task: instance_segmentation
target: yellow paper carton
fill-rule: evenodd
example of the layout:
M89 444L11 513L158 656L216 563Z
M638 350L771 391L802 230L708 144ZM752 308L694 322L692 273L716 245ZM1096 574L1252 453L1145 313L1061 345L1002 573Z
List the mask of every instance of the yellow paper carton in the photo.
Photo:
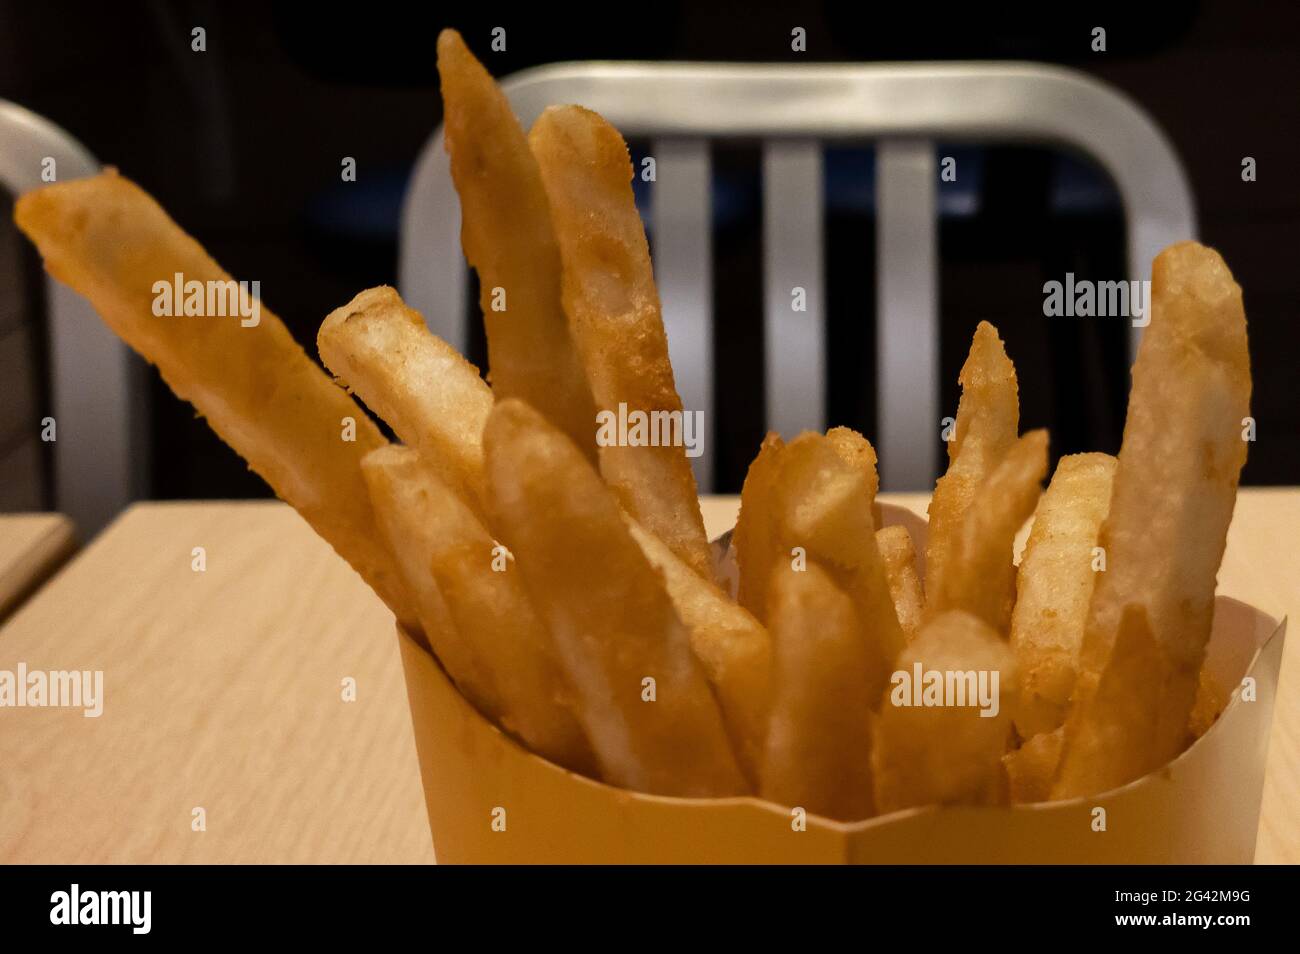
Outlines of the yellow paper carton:
M1234 688L1231 701L1212 728L1177 759L1148 776L1099 796L1013 808L925 807L847 824L809 816L797 826L790 808L752 797L706 800L635 794L575 775L525 750L483 717L461 695L427 649L402 630L398 632L429 820L439 863L1251 863L1254 854L1269 734L1286 626L1240 601L1219 597L1207 661L1221 685ZM907 524L922 551L924 522L904 509L884 505L882 522Z

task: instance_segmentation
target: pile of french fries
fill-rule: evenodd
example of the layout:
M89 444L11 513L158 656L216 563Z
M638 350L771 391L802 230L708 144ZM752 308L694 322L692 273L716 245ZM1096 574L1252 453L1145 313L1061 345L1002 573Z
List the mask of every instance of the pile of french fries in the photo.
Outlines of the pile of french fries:
M1213 616L1215 580L1246 449L1241 433L1251 389L1241 292L1218 254L1191 241L1168 248L1154 262L1152 317L1137 359L1121 453L1064 456L1050 478L1047 432L1020 433L1017 373L992 325L979 325L961 374L961 400L923 546L904 527L878 525L876 451L849 428L764 440L746 478L730 551L739 584L730 587L705 535L692 473L681 446L597 446L598 410L680 411L645 234L633 201L629 155L621 135L597 114L575 106L550 107L525 134L496 84L454 31L438 39L447 146L463 212L463 247L482 287L492 385L386 286L365 291L324 319L316 344L329 377L266 309L255 328L225 318L157 318L149 305L158 280L232 280L143 190L113 172L32 191L17 202L16 219L54 275L89 298L103 318L384 598L404 628L421 635L467 700L527 748L571 770L635 791L702 798L751 794L837 820L858 820L916 805L1031 802L1100 793L1169 762L1213 722L1227 695L1201 672ZM999 674L997 707L903 704L902 673ZM402 443L390 444L349 392L389 424ZM1031 516L1034 524L1018 566L1014 538Z

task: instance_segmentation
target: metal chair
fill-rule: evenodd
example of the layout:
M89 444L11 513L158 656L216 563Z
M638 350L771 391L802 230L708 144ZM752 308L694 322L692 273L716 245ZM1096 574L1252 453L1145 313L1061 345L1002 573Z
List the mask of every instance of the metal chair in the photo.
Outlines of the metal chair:
M52 277L46 277L46 297L52 404L50 412L56 423L54 447L55 507L71 517L87 538L105 524L128 503L138 485L135 475L143 472L143 445L134 436L143 419L136 411L140 397L127 347L100 321L86 300ZM58 181L96 174L100 167L88 150L61 128L20 106L0 100L0 186L14 195L47 184L42 176L45 160L53 158Z
M761 138L763 144L767 426L786 435L825 427L825 349L821 142L853 140L877 141L877 377L882 488L924 490L939 472L939 426L935 140L1055 142L1095 158L1117 183L1126 214L1129 278L1149 280L1151 259L1164 246L1197 233L1191 194L1177 155L1151 118L1127 96L1084 74L1050 65L1007 62L889 65L740 65L594 62L540 66L506 78L501 85L525 127L550 103L578 103L602 113L627 136L654 138L657 175L653 190L654 258L678 386L685 405L712 421L711 376L710 138ZM439 127L422 150L402 210L399 279L403 297L424 314L432 331L461 348L467 342L466 269L459 244L460 212ZM704 454L695 460L701 490L709 491L712 459L706 438ZM791 288L807 290L807 312L791 311Z

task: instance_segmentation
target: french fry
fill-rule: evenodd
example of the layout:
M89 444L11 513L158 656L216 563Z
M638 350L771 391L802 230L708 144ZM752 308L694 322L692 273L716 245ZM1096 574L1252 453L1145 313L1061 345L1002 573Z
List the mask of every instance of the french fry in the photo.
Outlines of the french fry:
M1019 805L1102 793L1157 770L1210 728L1230 700L1207 659L1216 581L1251 429L1251 377L1242 294L1219 254L1192 241L1165 248L1153 264L1151 323L1137 355L1121 454L1064 457L1045 495L1047 431L1020 436L1017 374L992 324L979 323L964 365L949 462L931 501L924 588L906 528L878 528L876 450L852 429L766 438L746 477L734 539L738 601L719 588L687 455L691 431L675 385L648 245L633 197L628 146L609 122L579 106L550 107L525 136L503 93L453 30L438 36L447 150L462 209L462 246L480 281L495 392L388 287L369 289L324 319L316 344L336 379L390 423L407 446L390 445L362 408L313 363L279 319L217 265L148 195L113 170L21 196L14 219L40 250L50 273L87 297L110 326L354 567L414 634L418 630L467 701L541 757L622 788L667 796L720 797L753 794L846 822L921 805ZM1018 571L1012 562L1014 539L1032 512L1036 518Z
M826 436L807 431L790 442L781 453L773 498L773 516L777 529L777 554L774 565L789 564L801 554L827 568L853 600L874 663L867 690L875 704L887 682L889 665L906 643L893 603L887 573L876 543L868 480L861 469L846 463Z
M1033 513L1041 492L1041 484L1048 467L1048 439L1046 430L1036 430L1023 435L977 488L966 511L956 545L948 551L952 559L937 583L938 592L931 592L930 608L935 613L960 609L978 617L1000 634L1009 633L1013 605L1016 597L1016 571L1013 561L1014 542L1018 531Z
M503 93L454 30L443 29L436 44L444 107L444 138L462 210L462 243L466 258L478 273L487 337L491 385L498 398L514 397L527 401L569 436L589 461L596 462L596 408L562 304L560 253L541 175L526 138Z
M876 497L879 489L878 463L875 449L862 434L848 427L841 426L828 429L826 436L831 445L845 462L861 472L867 483L867 492L874 514Z
M924 611L924 595L921 580L916 570L914 545L909 532L902 525L885 526L876 532L876 543L885 568L890 594L905 642L911 642L919 631Z
M776 486L774 515L784 539L779 542L805 547L809 554L834 566L851 567L859 565L871 554L879 555L874 546L874 526L867 484L861 471L845 462L825 435L805 431L786 446L781 457Z
M365 453L387 443L373 422L304 352L278 317L259 305L256 318L231 311L230 295L239 293L235 281L138 186L110 168L96 176L60 183L27 193L16 202L15 222L40 250L49 272L89 300L107 325L145 359L154 364L175 395L191 403L215 431L361 575L402 620L415 618L392 559L379 540L359 463ZM181 314L182 301L173 302L173 315L154 314L159 295L179 280L185 288L203 289L197 310L206 312L211 299L220 315Z
M1228 692L1220 685L1207 667L1203 666L1199 674L1197 695L1190 715L1188 729L1193 738L1199 738L1206 733L1222 713L1230 699Z
M429 565L436 542L429 524L416 514L427 506L425 499L437 485L436 479L418 472L414 451L391 444L371 450L361 462L361 471L376 518L376 531L393 555L416 611L416 617L427 642L463 694L478 708L486 712L498 711L493 674L487 661L479 656L472 642L456 628L447 605L429 570Z
M1050 797L1060 799L1104 792L1133 779L1158 765L1146 766L1150 741L1131 739L1128 734L1158 725L1168 702L1174 667L1153 633L1146 607L1136 603L1125 606L1105 667L1090 683L1084 703L1102 716L1066 722L1060 763ZM1187 731L1186 719L1181 728L1184 735Z
M1011 727L1010 715L1014 707L1014 661L1009 648L999 635L979 619L967 613L957 611L940 614L929 621L897 659L891 687L875 723L872 763L876 810L882 814L917 805L942 804L1003 804L1008 796L1006 776L1002 761Z
M1049 731L1040 733L1024 742L1021 747L1002 756L1007 773L1009 782L1010 799L1013 804L1023 804L1040 802L1048 800L1059 761L1064 734L1064 725Z
M1017 572L1017 595L1011 623L1011 643L1020 679L1019 707L1014 719L1019 734L1027 739L1055 730L1065 722L1090 601L1100 569L1094 550L1102 521L1108 511L1116 459L1106 454L1092 453L1062 457L1047 489L1036 508L1033 526Z
M400 556L409 590L431 609L424 627L427 640L455 682L487 716L524 741L535 752L572 770L596 775L595 757L574 711L574 695L560 667L554 643L524 593L516 568L459 495L433 473L419 453L407 447L389 446L371 452L363 461L363 472L394 552Z
M628 517L629 530L648 560L661 574L676 613L689 630L691 647L716 695L737 757L749 781L756 786L767 727L771 690L772 650L770 634L754 616L727 596L716 584L700 575L653 534Z
M944 592L945 580L961 538L966 516L978 489L1017 439L1019 420L1018 386L1015 370L993 325L981 321L974 335L968 357L959 376L962 392L955 421L953 439L948 443L949 469L937 482L929 508L929 525L926 559L927 614L936 612L932 604Z
M712 576L711 557L700 512L694 476L682 445L687 421L674 381L649 249L631 187L632 169L626 144L618 131L595 112L576 106L552 106L534 124L527 138L544 182L563 264L563 304L600 413L612 421L621 420L620 410L645 413L650 432L642 445L603 441L598 450L601 473L629 514L702 576Z
M1170 760L1183 749L1213 618L1215 582L1247 447L1242 435L1249 412L1251 380L1242 293L1218 253L1191 241L1166 248L1153 262L1151 315L1133 369L1133 382L1109 510L1098 537L1108 562L1090 601L1073 704L1067 719L1061 770L1053 791L1057 797L1090 794L1132 781ZM1115 687L1129 687L1154 705L1146 706L1124 700ZM1130 651L1119 651L1124 627L1149 635L1149 649L1141 636L1129 634Z
M318 353L329 370L386 422L404 443L420 451L427 461L439 461L451 477L451 484L481 511L484 498L481 437L494 397L476 369L448 344L429 332L421 316L405 305L395 289L384 286L364 291L326 317L317 334Z
M763 619L767 606L767 589L773 565L779 554L772 518L778 460L785 446L781 436L771 431L761 444L759 452L749 466L742 488L740 508L732 538L739 576L737 591L738 602L756 617Z
M615 497L571 441L522 401L507 398L496 403L483 437L493 530L514 554L530 599L555 639L561 663L577 695L579 716L600 762L602 776L614 785L655 794L701 797L741 794L750 790L734 756L720 712L690 645L688 632L674 612L662 577L645 557L627 529Z
M761 795L766 799L841 821L855 821L872 815L872 788L870 764L872 700L867 691L875 665L852 602L816 563L811 563L801 572L778 562L767 590L770 601L768 613L775 650L774 688L770 723L762 770Z

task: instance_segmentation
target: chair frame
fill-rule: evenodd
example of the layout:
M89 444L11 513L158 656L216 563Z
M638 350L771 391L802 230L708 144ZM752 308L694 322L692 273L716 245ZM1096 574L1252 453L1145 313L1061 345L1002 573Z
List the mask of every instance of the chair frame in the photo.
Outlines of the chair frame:
M51 407L41 412L55 419L54 482L56 508L71 517L83 535L90 536L110 520L140 491L147 468L147 446L141 435L144 423L142 383L128 348L99 320L89 302L48 274L46 278L47 335L51 368ZM0 185L14 195L49 184L42 177L45 159L52 157L57 181L95 175L100 165L84 146L59 126L16 104L0 100ZM32 421L33 430L40 428L40 421Z
M657 171L653 200L655 259L678 384L686 406L712 421L712 340L709 140L758 139L763 141L766 420L783 434L825 427L825 354L821 146L826 143L873 140L877 143L877 377L882 487L923 490L938 471L940 443L923 437L939 431L935 140L1049 143L1091 156L1115 180L1125 209L1129 279L1149 280L1151 259L1168 243L1196 237L1196 217L1187 178L1172 146L1148 114L1124 94L1078 71L1049 65L1013 62L853 65L729 65L694 63L588 62L545 65L507 77L501 85L525 126L552 103L579 103L602 113L627 136L653 138ZM138 494L148 467L140 376L128 349L95 316L89 302L52 278L47 278L47 329L51 362L55 501L88 534L100 528ZM467 271L459 246L460 213L439 126L421 151L402 209L399 269L401 292L438 335L461 347L468 340ZM100 166L86 148L61 128L16 104L0 101L0 185L15 195L42 185L42 160L53 157L60 180L96 174ZM702 490L711 488L712 455L707 444L695 463ZM789 297L795 285L804 288L807 311L792 312ZM1129 353L1135 353L1142 329L1133 327Z

